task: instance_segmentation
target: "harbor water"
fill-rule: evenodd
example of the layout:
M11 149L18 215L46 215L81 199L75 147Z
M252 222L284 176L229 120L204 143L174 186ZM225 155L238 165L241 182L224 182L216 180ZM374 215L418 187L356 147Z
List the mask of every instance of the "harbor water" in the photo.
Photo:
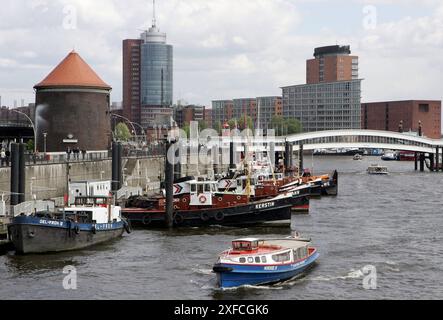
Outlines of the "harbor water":
M379 158L366 157L361 161L353 161L351 157L315 157L313 161L314 174L328 173L335 169L339 171L339 195L311 201L311 214L293 216L292 228L313 239L313 244L319 249L320 257L315 267L304 276L282 284L260 287L247 287L229 290L216 289L216 277L211 270L218 253L229 247L231 240L241 237L285 237L290 235L290 228L277 225L249 228L224 228L216 226L202 229L158 230L137 230L119 240L82 251L47 255L16 256L12 252L0 255L0 299L170 299L174 300L241 299L257 300L268 299L288 300L297 299L443 299L443 214L442 210L443 198L443 173L415 172L413 162L382 162ZM64 290L63 283L66 276L63 271L67 265L75 267L77 278L77 290ZM385 164L389 169L390 176L373 176L366 174L366 169L373 163ZM376 270L376 288L368 291L363 284L367 273L367 265ZM311 157L306 157L304 166L312 166Z

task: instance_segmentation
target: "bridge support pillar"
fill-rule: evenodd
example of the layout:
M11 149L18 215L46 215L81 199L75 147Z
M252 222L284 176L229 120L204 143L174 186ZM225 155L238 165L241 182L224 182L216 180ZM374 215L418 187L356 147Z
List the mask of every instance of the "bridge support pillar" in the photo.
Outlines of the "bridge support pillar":
M433 153L432 152L429 156L430 162L430 166L431 172L435 172L436 171L435 160L435 154Z
M415 171L418 171L418 154L419 153L415 152L415 161L414 159L415 163Z
M424 153L420 153L420 172L424 172L425 170L425 155Z

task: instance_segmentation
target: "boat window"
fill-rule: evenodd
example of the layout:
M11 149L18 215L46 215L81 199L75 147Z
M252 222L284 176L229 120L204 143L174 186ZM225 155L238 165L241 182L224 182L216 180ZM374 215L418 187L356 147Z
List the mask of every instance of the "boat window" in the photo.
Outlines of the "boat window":
M248 257L248 263L253 263L254 261L255 260L251 257Z
M240 258L239 261L241 263L246 263L246 258Z
M256 263L260 263L261 262L260 257L255 257L255 261Z
M191 187L191 192L195 193L197 190L197 186L194 184L192 184Z
M205 192L211 192L211 185L209 184L205 184Z
M201 184L199 185L198 186L198 192L199 194L204 193L204 186L205 185Z
M263 263L267 263L267 259L266 256L262 256L261 258L261 262Z
M273 255L272 258L275 262L286 262L290 260L290 251L282 253L281 254Z
M246 241L236 241L234 242L233 243L233 249L236 250L240 251L245 250L251 250L251 243Z
M296 261L300 259L298 255L298 250L293 250L294 260Z

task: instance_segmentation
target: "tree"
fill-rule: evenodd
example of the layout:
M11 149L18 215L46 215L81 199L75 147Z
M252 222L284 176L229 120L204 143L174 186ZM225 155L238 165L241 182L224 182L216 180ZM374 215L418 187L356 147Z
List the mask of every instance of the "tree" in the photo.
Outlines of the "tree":
M220 122L217 122L213 123L213 128L220 136L221 132L221 129L222 127Z
M189 139L190 135L190 126L189 124L185 124L182 129L186 134L186 135Z
M238 123L241 130L249 129L253 130L254 128L254 126L252 118L249 116L244 117L244 116L240 118L239 123ZM246 120L246 125L245 122L245 118Z
M28 142L26 144L26 148L28 151L32 151L33 153L34 149L34 140L28 140Z
M199 130L202 131L208 128L208 123L207 125L206 121L202 120L203 121L199 121Z
M278 136L288 135L291 134L296 134L302 132L302 127L300 121L297 119L292 118L286 119L281 116L274 116L271 121L271 128L275 130L275 134Z
M119 141L129 141L132 137L132 135L126 124L122 122L120 122L115 128L115 139Z
M235 118L231 119L228 122L228 124L231 130L235 129L237 124L237 119Z
M297 119L291 118L285 120L287 128L287 135L300 133L302 132L302 126L299 120Z

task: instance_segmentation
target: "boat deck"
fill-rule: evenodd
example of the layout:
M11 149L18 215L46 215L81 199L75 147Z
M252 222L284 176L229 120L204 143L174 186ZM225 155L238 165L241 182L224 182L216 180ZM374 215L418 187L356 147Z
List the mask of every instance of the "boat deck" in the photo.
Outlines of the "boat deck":
M267 246L276 246L281 247L284 249L291 249L296 250L300 248L306 247L309 242L305 241L301 241L296 239L279 239L277 240L265 240L264 245Z

